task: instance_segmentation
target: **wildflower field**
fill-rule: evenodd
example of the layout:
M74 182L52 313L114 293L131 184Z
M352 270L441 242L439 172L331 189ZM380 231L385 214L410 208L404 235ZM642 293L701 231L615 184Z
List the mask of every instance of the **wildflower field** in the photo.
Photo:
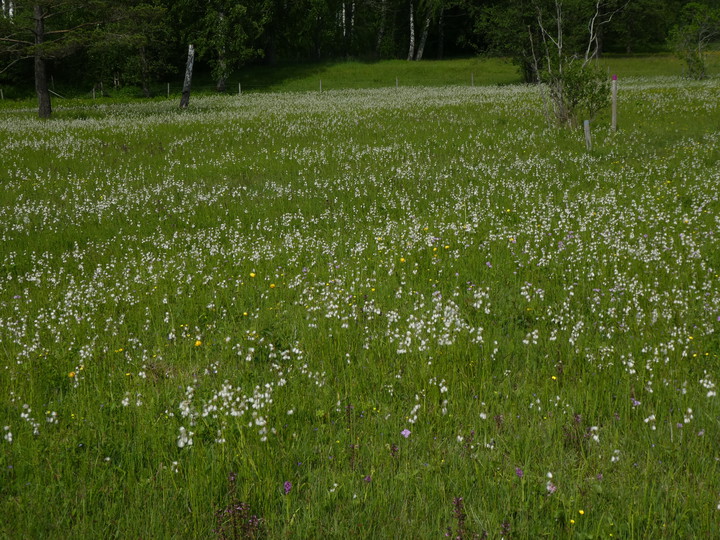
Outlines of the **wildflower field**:
M720 231L720 80L692 83L676 78L623 80L620 93L620 130L611 132L607 113L593 122L594 149L587 152L582 132L548 127L539 90L526 86L411 88L203 97L181 112L174 101L110 105L70 104L42 123L31 110L3 109L0 123L0 536L49 538L284 538L501 538L712 538L720 528Z

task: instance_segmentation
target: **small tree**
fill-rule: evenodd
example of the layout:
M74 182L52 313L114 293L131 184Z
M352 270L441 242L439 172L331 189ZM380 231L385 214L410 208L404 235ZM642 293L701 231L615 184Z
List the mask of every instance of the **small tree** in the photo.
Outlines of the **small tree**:
M708 44L720 35L720 9L711 9L707 5L696 2L692 2L684 7L682 17L683 23L672 30L670 40L673 47L678 57L686 63L686 73L688 77L698 80L706 78L707 74L705 55Z
M600 110L608 105L610 98L610 85L605 74L595 61L598 55L600 46L600 29L605 25L609 24L612 19L624 6L609 0L596 0L592 10L589 14L582 11L588 4L584 2L566 2L565 6L562 0L554 0L550 7L535 3L540 38L538 43L532 28L528 28L533 61L533 70L538 81L544 83L547 89L554 119L558 124L575 128L579 122L581 113L587 119L592 120ZM565 36L566 17L569 13L575 21L585 16L587 17L587 41L582 47L585 53L578 53L578 43L568 52Z
M578 125L581 118L593 120L600 111L609 105L610 99L610 84L606 73L595 63L586 64L578 59L572 58L565 58L557 63L554 70L546 69L540 73L542 82L546 85L552 106L555 119L559 124L574 127Z

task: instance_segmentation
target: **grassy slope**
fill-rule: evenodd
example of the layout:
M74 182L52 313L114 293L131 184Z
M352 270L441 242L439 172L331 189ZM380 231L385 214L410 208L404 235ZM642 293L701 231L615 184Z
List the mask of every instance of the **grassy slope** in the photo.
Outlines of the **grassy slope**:
M229 94L236 93L240 83L244 92L266 92L311 91L318 90L321 79L324 89L370 88L393 87L397 83L402 86L427 86L470 85L473 80L476 86L515 84L522 82L516 67L507 59L477 57L439 61L429 60L418 62L395 60L375 62L334 62L278 65L273 67L263 66L251 66L241 69L230 78L227 85ZM607 56L602 61L609 71L623 77L678 76L683 73L682 62L672 55L661 54L644 56ZM215 94L214 83L205 76L198 75L193 84L194 95ZM91 91L79 91L75 88L58 88L57 92L67 97L88 99L92 97ZM710 53L708 62L710 76L720 73L720 53ZM126 99L138 94L132 88L117 92L110 91L111 97ZM171 81L170 91L173 97L180 94L181 80ZM166 84L155 85L152 92L159 97L166 95ZM0 108L21 105L15 101L6 100L0 104ZM55 105L61 105L68 100L54 98ZM22 106L32 106L32 99L22 101Z
M473 58L439 61L410 62L399 60L369 63L347 62L281 67L277 69L265 67L246 68L234 77L231 89L235 89L238 81L251 89L280 91L293 90L316 90L322 78L324 88L369 88L394 86L396 77L401 85L422 86L470 85L472 73L476 85L512 84L521 82L517 69L509 60L493 58ZM601 61L612 72L622 77L677 76L682 74L682 62L673 56L664 54L643 56L608 56ZM709 57L710 75L720 73L720 54L712 53ZM212 89L208 81L202 81L201 88Z

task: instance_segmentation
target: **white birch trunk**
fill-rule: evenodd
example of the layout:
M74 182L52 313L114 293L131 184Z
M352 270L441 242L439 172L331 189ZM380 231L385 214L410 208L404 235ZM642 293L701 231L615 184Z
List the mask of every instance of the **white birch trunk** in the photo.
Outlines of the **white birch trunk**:
M431 19L430 17L427 17L425 23L418 49L415 59L416 61L420 61L422 59L425 45L428 36Z
M2 0L0 3L2 5L2 9L0 11L4 17L12 19L14 15L15 8L14 7L14 2L11 0Z
M195 51L193 44L190 44L188 50L188 55L185 75L180 104L180 108L187 108L189 104L193 68Z
M342 33L344 39L346 36L346 5L344 1L342 4L341 22L342 20Z
M354 35L355 13L355 2L352 2L351 5L350 22L349 41L352 45Z
M413 1L411 0L409 4L410 13L410 33L409 48L409 52L407 60L410 61L414 59L415 53L415 39L414 16L414 12Z

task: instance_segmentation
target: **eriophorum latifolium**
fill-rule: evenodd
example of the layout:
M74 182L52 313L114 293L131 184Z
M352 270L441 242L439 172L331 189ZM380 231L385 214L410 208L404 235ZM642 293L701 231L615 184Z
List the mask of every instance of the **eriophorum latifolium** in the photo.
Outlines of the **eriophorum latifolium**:
M538 90L531 87L360 90L195 99L190 110L179 112L174 101L61 109L50 123L34 120L32 111L5 111L0 121L2 175L0 195L0 533L12 537L210 537L239 530L271 538L439 538L450 530L470 536L661 538L708 537L720 530L719 416L720 350L719 83L663 78L621 82L619 130L611 133L607 116L593 122L593 152L587 153L582 133L548 128Z

